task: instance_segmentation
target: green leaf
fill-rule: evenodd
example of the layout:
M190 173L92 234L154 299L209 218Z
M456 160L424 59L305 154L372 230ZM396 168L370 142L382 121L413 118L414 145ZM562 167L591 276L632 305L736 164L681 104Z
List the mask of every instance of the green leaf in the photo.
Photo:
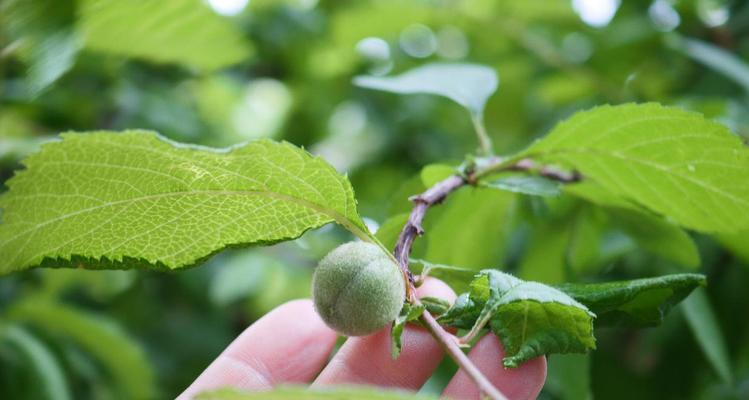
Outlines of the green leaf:
M524 281L510 274L497 270L484 270L474 278L470 285L472 298L480 302L485 303L492 298L497 299L513 287Z
M483 270L472 283L472 289L468 298L461 294L454 308L459 308L462 314L448 312L441 320L463 323L467 317L474 315L477 304L484 304L468 336L475 335L488 322L491 329L502 341L505 351L504 366L514 368L526 361L541 355L553 353L582 353L595 348L595 339L593 335L593 320L596 316L584 306L566 294L552 287L540 283L523 281L511 275L495 270Z
M480 317L488 319L490 315L489 310L484 307L487 302L491 299L496 302L501 295L512 287L523 281L509 274L496 270L483 270L473 278L469 286L469 292L460 294L451 308L444 314L439 317L440 322L457 328L468 329L472 328Z
M46 269L41 275L42 279L39 291L42 293L54 296L61 296L74 289L82 290L93 298L103 302L111 299L131 287L136 279L135 271L103 270L96 271L92 270L68 269Z
M516 196L510 193L492 190L468 188L452 194L447 202L442 206L439 214L427 216L426 238L427 244L426 250L420 257L434 263L457 265L477 270L501 263L505 250L504 246L510 225L508 221L514 208Z
M410 259L411 269L414 273L439 279L448 284L451 288L457 292L468 290L468 284L478 272L472 269L450 266L452 265L436 264L420 259Z
M585 249L593 242L600 241L605 229L612 227L620 230L635 242L640 247L658 256L688 268L693 269L700 265L700 258L698 250L689 234L673 223L660 217L645 209L624 201L618 201L607 196L597 184L584 184L585 189L580 189L583 185L565 185L565 191L573 190L575 195L579 193L585 193L581 196L599 206L598 209L606 213L606 225L582 214L578 216L572 234L572 242L570 250L570 259L573 269L579 270L581 266L577 257L582 245ZM590 258L591 254L582 254L583 258Z
M695 288L705 284L705 276L697 274L678 274L637 280L592 284L562 284L552 287L535 282L528 282L497 270L483 270L471 283L469 292L460 294L452 307L437 319L441 324L462 329L471 329L470 335L476 335L488 322L492 331L499 336L505 346L506 356L503 362L506 367L514 367L538 355L554 353L583 353L596 347L593 335L593 317L596 327L611 326L653 326L659 324L671 307L681 301Z
M505 351L503 366L513 368L535 357L552 353L582 353L595 348L595 340L593 336L593 319L595 315L584 306L560 291L548 286L534 282L522 282L504 293L495 305L490 302L484 307L491 307L496 310L490 321L491 330L501 338Z
M735 233L717 235L717 240L725 247L745 264L749 265L749 230Z
M548 283L562 283L567 278L566 267L567 256L570 243L571 232L566 225L544 222L535 227L517 272L519 276L523 279Z
M192 265L227 247L271 243L296 238L307 230L332 222L338 222L364 240L374 240L357 213L351 184L325 162L290 144L263 140L224 150L176 144L147 131L104 132L62 134L63 141L45 144L41 151L28 157L24 163L27 168L8 181L9 191L0 196L0 205L4 210L0 227L0 258L4 260L0 274L36 266L111 268L151 267L174 269Z
M74 19L75 7L74 1L62 0L51 2L41 2L17 0L4 1L0 9L0 24L10 38L21 46L18 50L19 58L27 64L26 80L30 94L34 95L38 94L66 73L73 65L81 46L81 41L77 34L72 27Z
M436 397L402 391L377 388L339 386L326 388L286 387L281 386L268 391L254 392L247 392L226 388L202 393L196 396L196 400L297 400L301 399L308 400L341 400L346 399L369 400L437 400Z
M556 126L548 136L532 145L517 158L528 157L547 163L554 163L579 170L586 179L592 179L605 190L619 197L633 201L686 227L707 232L734 231L749 227L749 181L745 176L749 166L749 150L723 125L706 119L695 113L651 103L599 107L579 113Z
M425 309L425 305L420 305L416 306L409 303L405 303L398 317L393 321L393 325L391 331L391 355L393 359L397 359L402 351L402 346L401 337L406 324L409 322L416 321Z
M441 298L427 296L419 299L426 309L432 314L438 316L444 314L451 307L451 303L447 300Z
M269 270L278 270L283 268L283 264L276 258L254 251L244 251L221 260L221 267L212 278L208 290L209 296L213 303L221 307L225 307L233 303L264 290L274 290L268 287ZM288 281L278 286L289 288ZM276 293L281 292L282 288L274 288ZM273 284L283 280L279 278L274 280Z
M569 236L566 259L571 270L578 274L592 273L605 262L604 255L602 250L605 231L607 227L601 215L600 210L592 207L584 207L575 215L573 220L569 224Z
M711 305L704 289L699 288L684 300L682 307L686 320L692 331L698 344L715 371L724 383L730 385L733 380L732 368L726 344L716 316Z
M579 182L563 185L562 189L564 192L583 199L600 206L607 206L637 210L646 210L641 206L608 190L601 185L591 180L583 180Z
M495 70L482 65L470 64L462 64L434 63L418 67L396 76L389 77L359 76L354 79L354 84L361 87L402 94L433 94L449 98L467 109L474 115L482 115L486 103L489 98L496 90L499 82Z
M447 178L452 175L456 174L458 171L456 167L451 166L443 164L431 164L426 166L421 170L420 175L423 185L428 188L431 187L442 180Z
M35 389L39 389L39 393L43 394L45 399L56 400L66 400L71 398L70 388L67 383L63 369L53 353L46 345L25 329L19 326L13 325L0 326L0 340L16 348L28 361L33 367L36 385Z
M484 303L475 301L472 297L470 293L463 293L457 297L453 306L449 309L437 319L439 323L445 325L462 329L470 329L475 323L481 313Z
M155 377L142 349L128 337L110 321L89 315L70 307L38 299L28 299L21 302L16 302L7 310L6 315L9 320L25 322L54 335L68 338L75 342L100 362L103 367L107 370L121 392L122 398L137 399L155 398Z
M555 286L587 307L597 315L596 327L611 326L633 326L637 327L654 326L661 323L666 313L676 304L682 300L697 287L705 285L706 281L704 275L696 274L675 274L652 278L648 278L625 281L586 284L578 283L566 283Z
M666 44L690 57L700 63L722 74L736 83L743 87L745 91L749 92L749 65L735 54L726 50L704 41L682 37L675 34L671 34L666 41Z
M515 176L509 176L481 182L481 186L491 188L529 195L548 197L555 197L561 194L560 184L547 178L539 176L529 176L517 175Z
M377 239L388 249L394 248L398 238L409 217L409 213L403 213L392 216L383 222L378 229L376 233Z
M608 212L612 217L614 224L619 227L641 247L657 255L691 269L697 268L700 263L700 255L694 242L686 232L674 224L655 216L640 212L632 211L627 209L609 208Z
M231 25L230 21L216 14L204 2L192 0L175 0L167 1L151 0L134 2L113 0L84 0L79 3L79 27L85 39L85 47L91 50L138 58L160 63L178 63L208 71L235 64L245 59L250 55L251 47Z

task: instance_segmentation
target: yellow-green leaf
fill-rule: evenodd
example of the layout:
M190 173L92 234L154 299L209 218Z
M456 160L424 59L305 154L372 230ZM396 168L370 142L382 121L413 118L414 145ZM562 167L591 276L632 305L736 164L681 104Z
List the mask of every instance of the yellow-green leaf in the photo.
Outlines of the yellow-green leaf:
M599 107L579 113L556 126L549 135L531 146L517 157L528 157L547 163L559 164L579 170L586 179L592 179L604 190L623 199L630 200L667 217L686 227L706 232L735 231L749 227L749 180L745 177L749 168L749 151L727 127L703 117L699 114L657 104L651 103Z
M85 45L87 49L130 57L134 57L161 63L178 63L209 71L234 64L241 61L249 56L251 47L231 25L230 21L214 13L204 2L197 0L171 0L167 1L151 0L129 1L107 0L84 0L79 3L79 27L85 39Z
M41 151L28 157L24 163L27 168L8 181L9 191L0 197L3 213L0 228L0 274L37 266L107 268L154 267L173 269L193 265L225 247L255 244L267 244L298 237L307 230L335 221L365 240L374 240L359 217L350 183L327 163L290 144L263 140L224 150L176 144L147 131L103 132L62 134L64 140L44 145Z

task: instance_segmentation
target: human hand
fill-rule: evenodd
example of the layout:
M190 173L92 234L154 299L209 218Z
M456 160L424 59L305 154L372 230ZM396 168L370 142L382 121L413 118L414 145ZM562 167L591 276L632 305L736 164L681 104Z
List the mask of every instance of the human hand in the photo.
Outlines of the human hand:
M368 385L417 391L430 377L444 356L443 350L427 331L411 324L405 328L402 336L403 351L396 361L391 358L389 328L369 336L349 338L333 357L329 359L338 335L326 326L314 310L311 301L306 299L288 302L274 309L249 327L179 396L178 400L186 400L201 392L222 387L229 387L250 391L268 390L279 384L309 384L312 388L334 385ZM510 399L535 399L542 387L546 376L546 361L544 357L536 358L515 369L505 369L500 365L504 354L499 340L492 334L487 334L471 350L468 356L493 384ZM452 378L442 394L453 399L479 399L479 389L465 373L458 371ZM446 284L435 279L428 279L416 292L420 297L433 296L453 301L456 295Z

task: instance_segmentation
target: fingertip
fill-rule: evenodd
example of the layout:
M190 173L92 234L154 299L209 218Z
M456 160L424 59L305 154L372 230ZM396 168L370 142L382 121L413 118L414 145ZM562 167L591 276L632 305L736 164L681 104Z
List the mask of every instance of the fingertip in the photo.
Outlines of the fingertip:
M434 297L446 300L452 304L455 300L456 296L455 292L444 282L438 279L430 277L427 277L421 285L416 289L416 293L419 298L428 297Z
M542 389L546 378L547 368L545 357L538 357L527 362L516 368L511 369L505 368L501 365L504 354L502 344L494 334L488 334L476 343L469 353L469 358L500 391L509 399L535 399ZM474 382L462 371L458 371L449 383L445 390L444 395L454 399L480 399L480 393Z

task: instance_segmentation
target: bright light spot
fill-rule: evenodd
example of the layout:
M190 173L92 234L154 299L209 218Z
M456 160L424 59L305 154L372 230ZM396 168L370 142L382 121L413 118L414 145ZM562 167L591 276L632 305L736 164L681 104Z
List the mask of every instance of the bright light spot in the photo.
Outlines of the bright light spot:
M331 116L328 124L328 128L331 135L350 138L355 136L361 132L366 127L367 121L367 117L365 109L359 104L354 102L345 102L338 106Z
M401 33L399 42L402 49L409 55L416 58L425 58L431 56L437 49L437 40L431 29L424 25L418 24L414 24L405 28Z
M668 32L673 30L678 27L681 21L678 13L672 6L670 1L666 0L655 0L649 8L648 13L651 20L657 29L664 32Z
M572 6L575 11L586 24L598 28L608 25L615 15L620 5L620 0L572 0Z
M728 7L724 1L716 0L700 0L697 4L697 12L700 19L709 27L716 27L725 24L728 20L730 16L730 12Z
M329 135L323 140L311 147L312 153L321 156L339 171L350 171L362 163L367 161L383 147L384 143L383 137L369 127L366 110L359 102L347 101L338 105L333 112L328 122Z
M207 0L208 5L217 13L224 16L233 16L239 14L248 4L249 0Z
M295 5L298 9L305 10L305 11L310 10L316 7L318 3L318 0L297 0Z
M368 72L373 75L385 75L392 69L393 63L391 59L391 53L389 44L383 39L375 37L368 37L358 42L356 46L357 51L368 63L370 67Z
M446 26L438 31L437 36L438 48L437 53L442 57L449 59L456 60L465 58L468 54L469 48L469 44L465 34L458 28L451 26Z
M361 56L372 61L385 61L390 59L390 48L387 42L381 38L373 37L369 37L357 42L356 49Z
M292 96L290 92L282 82L272 79L258 79L248 84L243 98L239 101L232 114L233 127L239 135L246 139L253 139L274 136L279 130L284 122L292 104Z
M372 234L376 234L376 233L380 227L379 223L376 221L372 219L367 217L362 217L363 221L368 229Z

